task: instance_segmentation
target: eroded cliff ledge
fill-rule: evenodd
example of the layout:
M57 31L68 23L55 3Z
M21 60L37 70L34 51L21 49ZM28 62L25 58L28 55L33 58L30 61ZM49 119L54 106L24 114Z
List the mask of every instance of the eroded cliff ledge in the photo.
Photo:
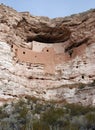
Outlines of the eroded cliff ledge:
M95 11L94 9L87 12L75 15L69 16L70 17L61 18L49 19L48 17L44 17L32 16L27 12L19 13L12 9L8 7L1 5L0 6L0 35L1 35L0 39L8 42L9 43L14 43L21 44L25 43L25 44L30 42L35 41L47 43L52 43L63 42L68 40L69 42L69 48L75 47L83 43L92 43L90 42L94 40L94 35L93 35L95 32L94 25L95 27ZM68 50L68 48L65 49ZM5 35L2 34L4 33Z
M95 9L83 13L70 16L69 17L61 18L50 19L46 17L31 16L28 12L21 12L19 13L11 8L7 7L3 5L0 5L0 103L4 102L19 98L21 96L35 96L41 98L41 99L63 101L71 103L80 103L88 105L90 104L93 105L95 104L95 86L94 82L95 78ZM47 66L49 71L52 66L55 70L51 73L48 71L44 71L44 66L46 62L48 63ZM24 59L23 54L25 57L28 52L36 58L34 61L32 56ZM41 56L41 62L39 62L39 58L37 59L34 54L36 51L37 56ZM48 60L44 62L43 57L46 56ZM39 45L43 46L39 50ZM33 50L33 53L29 52ZM83 85L87 83L89 85ZM49 49L47 52L47 47ZM79 84L82 86L80 88ZM17 48L13 47L16 46ZM22 55L21 53L22 50Z

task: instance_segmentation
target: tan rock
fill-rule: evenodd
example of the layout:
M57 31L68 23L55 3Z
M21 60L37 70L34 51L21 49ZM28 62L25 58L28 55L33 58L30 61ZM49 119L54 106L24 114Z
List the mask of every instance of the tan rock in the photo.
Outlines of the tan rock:
M93 84L93 87L86 86L85 89L79 89L77 84L83 83L87 84L93 82L95 79L95 39L94 35L95 31L94 27L95 25L94 14L95 16L95 10L91 10L87 12L75 15L69 17L61 18L50 19L46 17L31 16L28 12L19 13L12 9L3 5L0 5L0 102L1 104L5 101L13 100L26 95L35 96L42 99L49 100L55 100L57 101L64 100L70 103L80 103L84 105L95 104L94 97L95 89ZM68 86L72 84L72 87Z

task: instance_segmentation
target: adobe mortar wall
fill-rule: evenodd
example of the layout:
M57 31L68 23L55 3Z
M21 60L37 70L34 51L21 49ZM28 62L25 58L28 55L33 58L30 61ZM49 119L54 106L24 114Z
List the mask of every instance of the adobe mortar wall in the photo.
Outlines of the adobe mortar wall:
M45 49L41 52L36 52L25 48L19 47L15 45L13 45L13 52L15 53L15 57L16 57L18 61L26 62L36 64L44 64L45 68L45 72L52 73L54 73L54 67L55 69L54 62L54 56L55 52L54 52L53 48L49 48L48 51L50 52L47 52L47 48L43 48Z
M45 73L53 74L55 73L55 69L56 65L63 63L65 63L69 61L71 59L75 57L84 50L85 46L86 45L83 45L78 48L78 50L75 48L73 51L72 55L69 54L69 52L65 52L64 49L64 44L60 43L62 44L58 43L52 44L47 44L43 43L33 42L32 45L32 50L30 49L24 48L20 46L14 45L12 45L12 49L15 54L15 59L16 57L17 61L26 62L34 64L42 64L44 65L44 69ZM80 47L80 53L79 50L79 49Z

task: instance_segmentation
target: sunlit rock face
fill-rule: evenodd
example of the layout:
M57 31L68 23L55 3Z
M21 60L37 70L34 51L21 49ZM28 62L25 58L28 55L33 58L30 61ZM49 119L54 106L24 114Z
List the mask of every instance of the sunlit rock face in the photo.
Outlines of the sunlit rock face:
M92 88L90 84L95 80L95 36L94 38L95 30L95 20L94 18L95 14L95 10L91 10L87 12L76 15L73 15L69 17L61 18L50 19L46 17L38 17L32 16L28 13L19 13L12 9L3 5L0 5L0 101L1 105L6 102L9 102L15 99L18 99L23 96L34 96L41 99L59 101L73 103L80 103L84 105L95 105L95 83ZM78 84L82 83L89 84L81 88ZM36 58L34 54L41 57ZM25 55L29 52L29 57ZM32 60L29 60L31 54ZM21 51L23 52L21 55Z

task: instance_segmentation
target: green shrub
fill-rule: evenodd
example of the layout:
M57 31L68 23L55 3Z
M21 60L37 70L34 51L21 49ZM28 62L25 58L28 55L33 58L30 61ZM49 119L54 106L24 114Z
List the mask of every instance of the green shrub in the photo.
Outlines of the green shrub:
M88 85L81 83L79 83L78 86L79 89L83 89Z
M43 109L44 106L41 104L36 104L35 108L34 113L40 114Z
M77 104L66 104L65 106L68 111L67 111L71 116L75 116L84 115L89 112L91 111L95 111L95 108L93 107L88 106L84 106Z
M95 107L85 106L80 105L76 104L66 104L62 106L58 107L59 104L57 104L49 102L44 103L40 102L37 101L36 104L32 102L30 98L29 99L29 103L27 99L23 100L20 100L20 101L16 103L12 103L12 111L8 113L8 111L11 106L9 107L6 105L2 107L0 107L0 130L87 130L95 128ZM33 105L33 109L31 111L31 105Z
M88 123L91 125L95 124L95 112L90 112L86 114L85 117Z
M42 122L46 122L44 123L52 127L53 127L57 125L58 125L60 119L64 116L64 112L63 109L59 108L55 109L57 108L50 108L50 109L43 113L42 118L41 117Z

